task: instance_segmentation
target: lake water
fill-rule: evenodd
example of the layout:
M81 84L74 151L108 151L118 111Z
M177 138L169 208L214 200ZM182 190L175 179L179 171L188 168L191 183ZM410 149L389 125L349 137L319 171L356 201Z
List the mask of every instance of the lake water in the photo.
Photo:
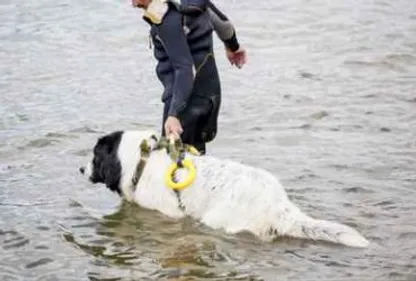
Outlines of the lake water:
M216 1L237 26L239 39L248 51L248 64L240 70L231 67L226 60L220 40L216 40L216 53L222 81L223 99L218 137L208 148L210 154L267 169L280 178L290 197L303 210L313 216L343 222L355 227L373 243L366 250L301 240L284 239L271 243L263 243L247 235L229 235L207 228L189 220L174 222L158 214L122 202L104 187L93 186L78 174L78 167L90 159L90 150L99 135L119 129L160 128L162 89L154 73L156 63L149 48L148 25L141 18L141 12L132 8L130 1L108 0L19 1L1 0L0 8L0 280L103 280L395 280L414 281L416 275L416 0L294 1Z

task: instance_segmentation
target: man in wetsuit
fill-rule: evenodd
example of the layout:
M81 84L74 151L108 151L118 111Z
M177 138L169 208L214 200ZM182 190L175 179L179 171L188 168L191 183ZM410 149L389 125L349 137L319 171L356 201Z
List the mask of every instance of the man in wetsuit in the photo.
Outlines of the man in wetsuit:
M162 97L164 105L162 136L172 136L179 138L185 143L195 146L201 153L205 155L206 143L211 141L216 137L218 116L221 100L221 90L219 76L213 52L213 30L225 45L227 56L230 62L240 68L246 62L246 52L239 45L234 27L223 13L222 13L208 0L132 0L133 6L144 9L143 19L150 24L150 33L154 48L154 55L158 62L156 70L159 79L165 88Z

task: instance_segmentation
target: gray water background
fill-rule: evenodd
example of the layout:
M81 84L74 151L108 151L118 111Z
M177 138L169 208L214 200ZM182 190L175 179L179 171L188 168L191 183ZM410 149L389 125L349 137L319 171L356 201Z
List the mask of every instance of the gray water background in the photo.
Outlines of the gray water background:
M215 1L236 24L240 40L248 52L248 64L240 70L231 67L225 59L222 44L216 39L216 54L223 84L223 100L218 138L208 147L210 154L267 169L280 178L291 199L310 215L346 223L355 227L373 243L368 249L359 249L292 239L283 239L270 244L258 241L249 235L229 235L209 229L189 220L174 222L156 213L125 204L103 187L93 186L78 174L78 167L90 159L90 150L99 135L119 129L160 128L161 107L160 96L162 89L154 73L155 61L148 45L148 26L141 18L140 11L132 9L129 1L109 0L19 1L1 0L0 9L0 280L339 280L416 280L416 0L343 1L301 0L285 1Z

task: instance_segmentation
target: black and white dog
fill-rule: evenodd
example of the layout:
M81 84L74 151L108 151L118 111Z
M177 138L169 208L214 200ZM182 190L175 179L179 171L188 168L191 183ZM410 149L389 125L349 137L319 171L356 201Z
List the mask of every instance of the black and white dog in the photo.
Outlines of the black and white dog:
M104 183L109 189L118 193L125 199L136 203L145 208L156 210L172 218L181 218L188 216L200 221L210 227L223 230L229 233L236 233L246 231L253 233L263 240L270 241L280 236L289 236L299 238L328 241L354 247L368 247L369 241L349 226L324 220L314 219L305 214L289 200L287 194L277 178L267 171L228 160L223 160L208 156L194 156L190 154L186 156L193 160L197 171L197 176L193 184L178 193L171 189L165 184L165 174L172 161L165 149L152 151L139 181L135 184L134 179L137 165L141 157L140 145L143 140L148 140L153 148L156 144L156 133L151 131L117 131L99 138L94 148L94 155L92 161L85 167L80 168L81 173L87 176L92 183ZM181 181L187 176L187 172L180 169L176 175Z

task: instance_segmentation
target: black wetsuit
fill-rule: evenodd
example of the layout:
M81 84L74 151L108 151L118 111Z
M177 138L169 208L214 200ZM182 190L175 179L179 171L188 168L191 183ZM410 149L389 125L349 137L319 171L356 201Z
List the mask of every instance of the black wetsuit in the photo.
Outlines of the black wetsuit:
M205 153L205 143L212 141L216 137L218 115L221 102L221 89L219 76L213 52L213 30L230 50L236 51L239 47L234 28L225 15L220 12L210 1L202 0L187 0L188 4L183 0L181 4L168 2L168 9L159 23L144 15L144 19L152 26L150 32L154 48L154 55L158 62L156 70L157 75L164 87L162 98L164 105L163 124L168 116L174 116L179 119L184 130L181 136L182 142L193 145L203 153ZM165 134L163 125L161 134Z

